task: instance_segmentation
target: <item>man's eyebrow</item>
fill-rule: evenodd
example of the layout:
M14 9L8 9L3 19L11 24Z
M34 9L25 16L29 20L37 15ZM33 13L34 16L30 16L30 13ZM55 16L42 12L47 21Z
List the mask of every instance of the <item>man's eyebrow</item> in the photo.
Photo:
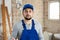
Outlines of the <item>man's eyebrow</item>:
M25 11L27 11L26 9Z

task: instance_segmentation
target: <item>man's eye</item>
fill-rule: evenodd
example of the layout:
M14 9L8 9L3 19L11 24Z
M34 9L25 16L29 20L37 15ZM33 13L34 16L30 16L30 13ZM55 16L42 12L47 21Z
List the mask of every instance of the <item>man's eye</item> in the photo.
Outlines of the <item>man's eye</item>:
M31 12L30 10L29 12Z

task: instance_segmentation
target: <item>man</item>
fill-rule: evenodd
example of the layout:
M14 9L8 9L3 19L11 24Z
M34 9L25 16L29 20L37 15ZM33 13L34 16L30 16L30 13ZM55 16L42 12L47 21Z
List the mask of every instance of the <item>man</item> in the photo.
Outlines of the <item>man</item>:
M29 4L25 4L22 11L22 16L23 14L24 19L23 19L13 27L12 38L12 40L14 40L14 38L17 39L18 37L18 40L45 40L43 38L42 29L41 25L32 18L34 14L34 9L33 5Z

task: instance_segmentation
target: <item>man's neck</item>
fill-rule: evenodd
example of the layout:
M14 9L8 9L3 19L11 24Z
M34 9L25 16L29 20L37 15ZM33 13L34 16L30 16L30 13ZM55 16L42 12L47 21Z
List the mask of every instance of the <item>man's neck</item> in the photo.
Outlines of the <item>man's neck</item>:
M33 19L29 20L24 19L24 22L27 24L31 24L32 20Z

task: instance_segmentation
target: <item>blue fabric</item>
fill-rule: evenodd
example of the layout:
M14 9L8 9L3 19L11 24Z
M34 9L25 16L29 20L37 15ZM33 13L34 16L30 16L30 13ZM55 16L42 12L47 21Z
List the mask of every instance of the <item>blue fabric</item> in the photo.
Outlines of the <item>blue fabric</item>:
M31 30L27 30L26 27L26 26L23 20L22 19L22 24L24 29L20 38L20 40L39 40L39 36L38 36L37 32L34 27L35 26L34 21L33 19L32 22L32 26Z
M25 4L23 8L24 11L26 8L29 8L33 10L33 8L34 10L33 5L29 4Z

